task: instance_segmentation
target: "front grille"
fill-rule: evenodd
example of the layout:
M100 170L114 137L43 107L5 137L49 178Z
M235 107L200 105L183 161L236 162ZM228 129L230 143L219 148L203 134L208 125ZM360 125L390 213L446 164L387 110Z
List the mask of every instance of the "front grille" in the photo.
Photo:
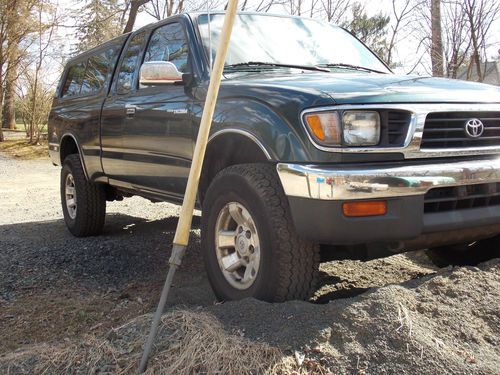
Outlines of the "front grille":
M388 142L390 146L402 146L408 132L408 127L410 122L411 116L410 112L400 111L387 111L387 122Z
M400 110L383 110L379 112L382 124L381 135L381 141L379 146L392 147L400 147L404 145L404 142L407 135L409 126L411 119L411 112Z
M425 123L421 145L421 149L471 148L493 146L500 146L500 112L438 112L428 114ZM479 119L484 126L484 131L482 135L476 138L468 136L465 129L465 124L472 119Z
M424 201L424 213L432 213L459 210L482 207L496 206L500 205L500 182L496 183L491 183L450 187L444 187L431 189L425 194Z

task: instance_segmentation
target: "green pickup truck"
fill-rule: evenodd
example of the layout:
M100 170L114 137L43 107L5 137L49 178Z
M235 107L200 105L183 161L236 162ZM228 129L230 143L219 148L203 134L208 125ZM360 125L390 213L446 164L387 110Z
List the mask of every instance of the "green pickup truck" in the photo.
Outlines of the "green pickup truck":
M396 75L356 37L341 28L314 19L253 13L239 13L235 22L200 183L198 204L202 211L201 233L203 253L210 282L218 298L228 300L252 297L270 301L308 298L314 290L321 258L374 258L418 248L437 248L449 254L489 241L497 244L500 232L500 89L489 85L438 78ZM223 13L178 15L119 37L71 59L64 70L49 118L49 150L53 163L61 166L61 197L65 223L74 236L96 235L103 229L107 202L138 194L153 201L182 202L210 76L210 68L222 29Z

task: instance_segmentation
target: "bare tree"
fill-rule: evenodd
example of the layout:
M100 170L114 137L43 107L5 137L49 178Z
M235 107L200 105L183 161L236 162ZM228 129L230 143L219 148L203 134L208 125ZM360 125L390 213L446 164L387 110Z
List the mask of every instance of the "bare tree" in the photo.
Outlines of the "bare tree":
M125 27L123 31L123 33L127 33L132 31L136 20L139 9L142 6L149 2L151 0L130 0L129 5L127 5L127 8L129 8L128 19Z
M5 80L4 95L4 101L2 115L2 123L0 127L10 129L15 129L16 127L15 109L14 105L15 93L15 88L17 77L17 67L15 63L17 59L17 49L12 44L10 47L9 60L6 72Z
M14 103L16 86L19 74L22 70L21 62L26 56L31 44L30 40L32 17L31 13L36 2L42 0L0 0L0 115L2 127L7 128L15 128L16 123L15 118L15 108ZM0 136L0 141L3 141L3 132Z
M4 92L3 93L4 84L3 80L4 74L4 66L6 62L6 50L5 46L7 41L7 26L8 2L5 0L0 0L0 118L2 117L2 113ZM3 141L3 133L0 125L0 141Z
M184 0L150 0L145 7L145 12L152 16L158 20L161 20L172 15L181 13L184 9Z
M302 15L303 7L305 1L303 0L288 0L286 3L287 8L287 12L291 15L295 15L300 16Z
M322 9L325 17L327 21L335 24L339 24L343 22L348 12L351 8L352 4L352 0L321 0Z
M30 144L35 144L39 142L41 130L47 123L51 102L53 92L53 88L43 82L43 78L44 66L51 50L50 48L51 44L57 24L57 8L49 4L43 2L39 2L36 7L37 18L35 26L36 48L33 52L34 56L33 61L23 74L24 81L22 90L20 90L20 114L24 121Z
M18 69L21 59L25 57L21 46L24 42L24 49L29 48L30 43L25 40L30 37L33 30L32 23L33 19L31 14L37 0L12 0L9 7L5 10L6 14L6 29L5 29L7 41L5 51L6 63L6 67L4 79L5 83L4 90L4 99L2 125L3 128L7 128L14 129L16 124L14 103L16 82L18 78Z
M414 22L417 10L421 4L422 0L414 2L409 0L397 1L399 0L392 0L392 11L389 36L390 35L387 47L387 53L385 59L386 62L389 66L393 65L394 53L397 43L402 40L399 35L403 32L406 36L402 38L406 40L411 32L410 27Z
M277 5L281 5L283 4L283 0L278 1L276 0L261 0L258 4L258 5L254 7L254 10L257 12L269 12L272 6Z
M463 1L459 0L444 1L442 10L444 14L443 18L444 32L444 51L446 75L451 78L457 78L458 72L467 59L471 45L470 33L468 25L467 16L463 9Z
M485 69L482 69L481 62L482 61L486 62L487 58L486 53L488 35L493 22L498 19L500 12L500 3L496 0L464 0L463 5L463 11L465 12L469 25L469 29L472 48L472 54L469 66L467 78L470 79L472 75L472 68L475 66L478 81L484 81Z

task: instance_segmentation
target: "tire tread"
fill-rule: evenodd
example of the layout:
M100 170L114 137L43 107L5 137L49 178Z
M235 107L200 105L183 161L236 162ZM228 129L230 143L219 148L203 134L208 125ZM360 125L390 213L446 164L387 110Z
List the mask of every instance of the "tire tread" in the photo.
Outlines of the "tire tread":
M77 237L83 237L96 235L101 233L105 222L106 206L106 199L104 187L100 185L90 182L86 179L82 164L79 155L72 154L67 156L64 162L64 166L69 168L73 175L75 182L75 188L77 188L77 216L73 225L67 225L70 232ZM65 211L64 192L64 182L62 175L61 182L61 192L63 211Z
M223 176L237 174L244 177L262 199L266 208L266 212L270 226L275 229L272 238L272 246L276 251L278 266L280 270L274 300L281 301L298 299L303 300L310 298L317 284L320 257L319 252L319 246L303 239L296 232L290 212L287 198L283 190L274 165L266 164L239 164L227 168L217 174L216 179Z

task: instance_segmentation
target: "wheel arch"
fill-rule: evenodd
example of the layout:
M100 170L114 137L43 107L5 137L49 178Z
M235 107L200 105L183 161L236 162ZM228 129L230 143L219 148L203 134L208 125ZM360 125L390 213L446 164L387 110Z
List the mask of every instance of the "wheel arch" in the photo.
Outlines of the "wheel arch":
M66 158L66 157L72 154L78 154L80 158L85 176L87 180L89 179L83 158L83 155L81 151L80 146L75 136L70 133L65 133L61 138L59 150L61 166Z
M210 136L207 146L202 172L200 179L199 194L200 205L211 182L218 172L230 166L239 164L271 162L275 159L272 154L260 140L253 134L244 130L238 129L222 129Z

